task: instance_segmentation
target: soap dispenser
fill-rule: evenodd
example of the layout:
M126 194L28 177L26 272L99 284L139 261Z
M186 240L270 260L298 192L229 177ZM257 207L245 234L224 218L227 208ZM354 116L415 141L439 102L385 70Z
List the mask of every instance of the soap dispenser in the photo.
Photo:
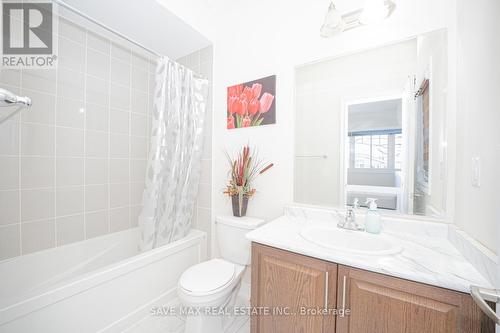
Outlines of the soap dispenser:
M365 231L374 234L379 234L381 231L381 218L379 212L377 211L377 207L376 200L378 199L372 198L367 198L366 204L367 203L369 208L367 214L366 212L365 221Z

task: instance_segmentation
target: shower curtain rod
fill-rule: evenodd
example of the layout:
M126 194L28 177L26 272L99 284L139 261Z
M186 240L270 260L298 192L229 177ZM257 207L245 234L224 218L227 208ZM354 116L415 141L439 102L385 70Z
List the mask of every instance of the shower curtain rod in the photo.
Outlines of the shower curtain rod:
M96 20L84 13L72 6L60 0L52 0L53 2L82 17L93 23L110 32L116 35L142 49L150 53L159 57L163 57L165 56L155 51L132 39L119 32ZM205 80L209 79L193 71L194 77ZM173 60L174 61L177 63L177 61ZM184 67L186 66L180 65Z
M132 39L111 28L100 22L94 19L72 6L60 0L51 0L55 3L80 16L99 26L112 33L126 40L142 49L147 51L161 58L163 55L151 49Z

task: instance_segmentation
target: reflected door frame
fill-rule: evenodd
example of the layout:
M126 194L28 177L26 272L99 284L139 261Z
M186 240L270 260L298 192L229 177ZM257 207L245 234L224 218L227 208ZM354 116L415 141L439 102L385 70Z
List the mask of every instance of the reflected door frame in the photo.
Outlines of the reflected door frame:
M401 91L390 90L372 97L360 96L341 97L341 104L340 135L339 142L341 143L339 153L340 166L339 171L339 184L341 185L339 188L339 199L341 207L347 205L347 177L350 149L348 148L349 140L347 140L348 128L348 110L351 105L361 104L388 100L397 99L401 99L403 104L405 96L403 88ZM401 173L402 183L400 188L403 190L403 186L406 182L406 171L402 168ZM400 214L401 202L398 202L398 211ZM404 139L402 144L407 145L407 140ZM405 195L405 193L401 193L400 198ZM406 151L406 147L403 147L403 151ZM402 109L402 113L404 113L404 109ZM401 115L404 119L404 114ZM405 134L402 137L405 138Z

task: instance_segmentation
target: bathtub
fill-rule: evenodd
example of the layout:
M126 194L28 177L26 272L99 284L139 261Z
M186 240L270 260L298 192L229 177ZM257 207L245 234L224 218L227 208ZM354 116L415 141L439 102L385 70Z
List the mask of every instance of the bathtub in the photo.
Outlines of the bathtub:
M0 262L0 332L72 333L77 332L119 332L131 326L136 322L149 315L151 307L164 305L176 298L177 282L182 272L188 267L206 259L206 233L193 229L184 239L144 253L137 252L138 228L135 228L60 247L6 260Z

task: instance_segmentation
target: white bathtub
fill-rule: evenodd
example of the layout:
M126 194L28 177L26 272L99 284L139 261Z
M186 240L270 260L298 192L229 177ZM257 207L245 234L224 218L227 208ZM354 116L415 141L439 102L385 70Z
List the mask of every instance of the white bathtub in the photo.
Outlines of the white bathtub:
M119 332L148 315L152 306L165 304L175 298L178 278L186 268L206 259L206 233L193 229L185 238L157 249L139 254L137 250L138 229L136 228L7 260L0 262L0 332L74 333L79 332Z

